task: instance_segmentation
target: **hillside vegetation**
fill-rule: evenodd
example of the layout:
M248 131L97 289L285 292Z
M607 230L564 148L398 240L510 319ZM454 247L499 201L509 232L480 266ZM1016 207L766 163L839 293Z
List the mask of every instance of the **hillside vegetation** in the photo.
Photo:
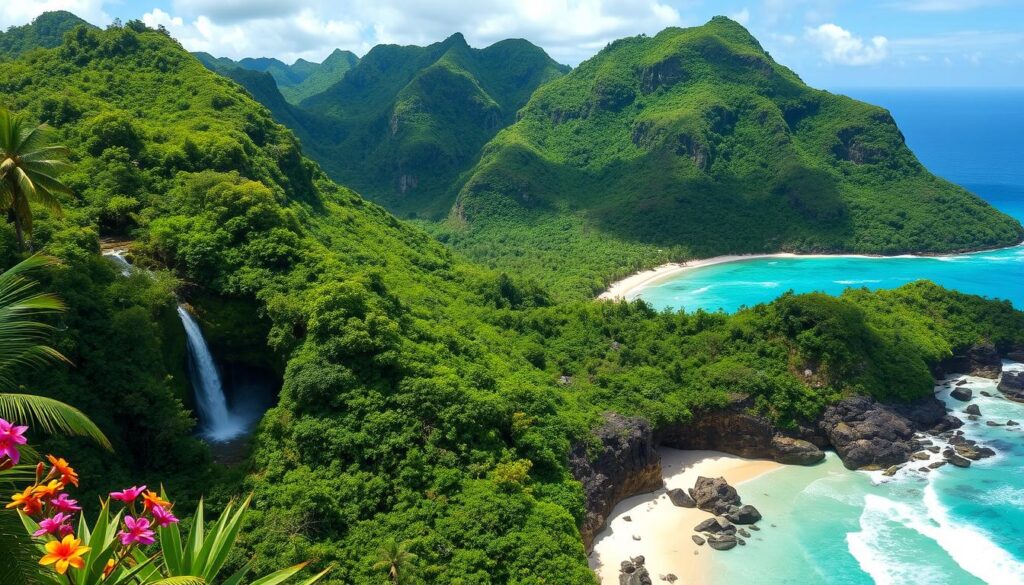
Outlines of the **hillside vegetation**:
M31 23L20 26L13 26L4 31L0 31L0 57L15 58L28 51L37 48L50 48L58 46L61 42L65 33L81 25L92 26L72 13L64 11L45 12Z
M320 64L300 59L290 66L276 59L270 58L247 58L236 61L225 57L218 58L203 52L193 53L207 68L233 78L242 71L249 72L266 73L270 75L284 98L291 104L297 104L303 100L322 92L342 78L358 62L358 58L353 52L337 49Z
M72 152L75 170L64 178L73 191L60 218L36 208L34 244L65 261L44 282L70 305L54 341L75 367L31 374L24 382L85 410L115 443L114 456L74 446L81 475L99 494L130 477L169 486L183 515L201 485L215 505L229 496L254 490L253 510L242 536L246 550L231 565L253 559L259 573L312 558L316 567L336 564L326 582L363 585L384 582L385 573L374 566L379 548L390 539L409 540L419 583L532 585L593 583L577 527L584 514L583 490L567 469L571 445L589 445L589 431L608 410L647 417L657 426L684 423L740 393L752 396L756 408L784 427L816 415L827 402L855 392L896 400L931 394L931 364L981 339L1006 347L1024 342L1024 316L1007 305L918 283L887 292L852 291L842 296L792 295L733 315L654 311L642 303L553 302L551 292L531 281L473 265L420 230L331 180L301 152L297 140L239 85L208 70L167 35L131 22L104 31L78 27L56 48L34 51L0 65L0 105L50 125ZM175 293L193 305L218 357L260 366L281 377L280 399L253 435L250 460L234 471L210 465L205 446L191 436L182 333L174 315ZM153 272L124 278L99 255L99 236L131 237L134 263ZM0 266L11 266L18 255L10 225L0 226Z
M795 73L775 62L742 26L724 17L716 17L705 25L616 41L566 76L540 87L515 122L490 142L462 189L441 237L472 258L498 268L534 276L564 294L586 297L600 291L610 279L670 259L768 251L893 253L950 252L1015 244L1024 236L1021 225L963 189L929 173L906 146L902 135L887 110L806 86Z

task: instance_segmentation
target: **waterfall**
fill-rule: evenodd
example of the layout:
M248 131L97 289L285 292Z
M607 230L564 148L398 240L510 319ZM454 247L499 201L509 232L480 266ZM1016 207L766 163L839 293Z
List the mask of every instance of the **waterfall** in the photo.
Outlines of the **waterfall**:
M122 276L130 276L133 268L132 266L125 257L125 250L121 249L111 249L103 252L103 256L109 259L120 268Z
M202 433L205 438L214 442L223 442L234 438L246 432L246 425L229 411L222 384L214 360L198 324L193 317L183 306L179 305L177 309L187 335L189 374L194 390L199 417L202 424Z

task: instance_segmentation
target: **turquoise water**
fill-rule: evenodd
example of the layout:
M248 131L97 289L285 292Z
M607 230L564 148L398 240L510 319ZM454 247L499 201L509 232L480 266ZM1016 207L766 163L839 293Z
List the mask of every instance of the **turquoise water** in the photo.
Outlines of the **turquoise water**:
M978 394L982 389L998 397L993 380L969 379L984 417L963 427L968 436L996 448L998 455L961 470L948 465L927 474L916 470L924 464L908 465L891 479L876 473L846 471L833 453L820 465L810 468L786 467L739 486L744 501L754 504L764 513L763 530L755 534L748 546L714 556L716 583L895 585L1024 584L1024 431L1019 427L988 427L984 421L1024 420L1024 405ZM696 269L640 291L639 296L657 307L735 311L738 307L770 301L786 291L838 293L849 287L890 288L923 278L965 292L1009 300L1024 309L1024 247L1003 250L937 258L822 258L749 260ZM984 92L852 92L855 97L889 107L919 159L934 172L966 187L1007 213L1024 221L1024 112L1024 90ZM949 383L937 387L938 396L957 411L966 405L948 399Z

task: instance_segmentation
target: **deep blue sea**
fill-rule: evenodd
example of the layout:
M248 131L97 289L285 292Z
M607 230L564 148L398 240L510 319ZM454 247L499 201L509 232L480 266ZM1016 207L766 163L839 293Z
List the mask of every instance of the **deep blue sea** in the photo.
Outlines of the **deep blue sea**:
M738 486L742 498L762 510L764 527L746 546L713 556L715 584L866 584L895 585L1024 584L1024 433L1017 427L986 425L1024 419L1024 405L1004 400L995 389L995 381L973 378L968 381L984 417L964 425L965 434L996 449L999 455L961 470L947 465L931 472L920 471L924 464L909 464L891 479L869 472L849 472L832 453L823 464L811 468L785 467ZM722 309L727 311L771 300L786 290L840 292L848 286L893 287L922 277L959 290L1010 300L1019 308L1024 308L1024 248L941 258L827 258L751 260L696 269L641 291L639 296L660 307ZM842 93L889 108L917 156L934 172L977 193L1005 212L1024 221L1024 91L881 91L855 90ZM937 385L937 395L958 412L966 406L949 398L952 381Z

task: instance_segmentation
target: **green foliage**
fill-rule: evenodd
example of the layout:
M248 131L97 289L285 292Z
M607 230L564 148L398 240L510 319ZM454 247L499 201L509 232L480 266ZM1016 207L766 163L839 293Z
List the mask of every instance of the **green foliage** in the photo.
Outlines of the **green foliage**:
M79 26L92 27L87 22L69 12L63 11L44 12L30 23L22 26L11 26L6 32L0 31L0 58L4 57L15 58L32 49L57 47L61 43L65 33Z
M705 25L616 41L567 75L539 87L514 124L500 133L486 146L476 167L468 173L446 225L432 228L443 240L486 265L536 278L564 298L590 297L615 278L661 262L730 253L855 251L868 253L947 252L1010 245L1024 238L1022 226L964 190L930 174L914 157L887 110L806 86L792 71L774 62L742 25L718 16Z

